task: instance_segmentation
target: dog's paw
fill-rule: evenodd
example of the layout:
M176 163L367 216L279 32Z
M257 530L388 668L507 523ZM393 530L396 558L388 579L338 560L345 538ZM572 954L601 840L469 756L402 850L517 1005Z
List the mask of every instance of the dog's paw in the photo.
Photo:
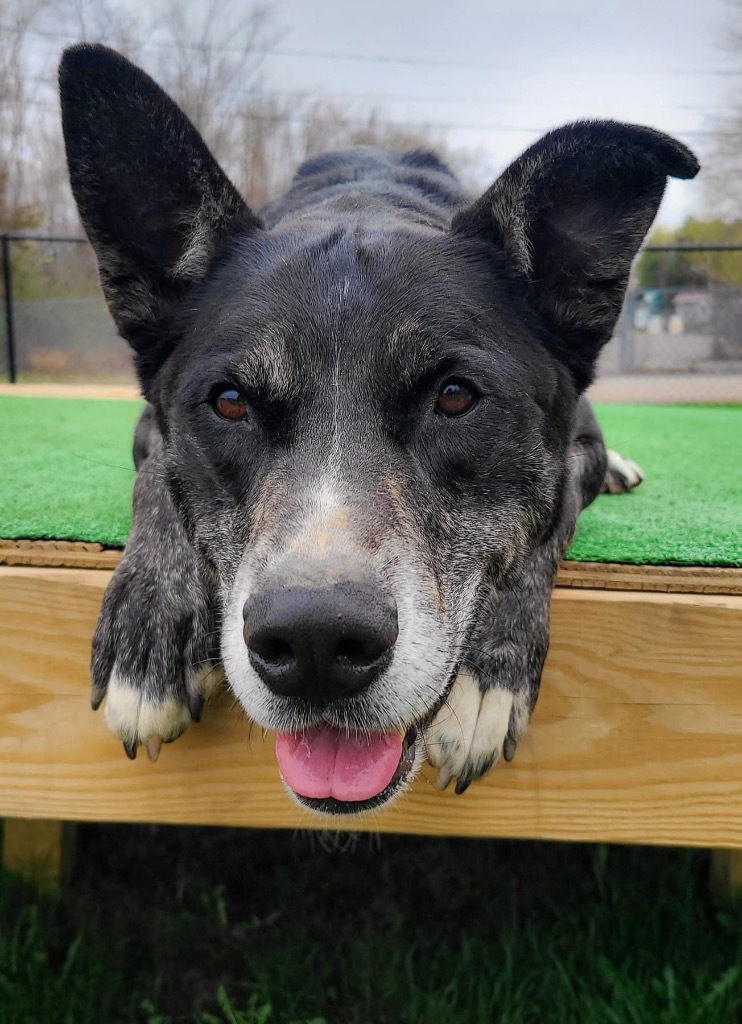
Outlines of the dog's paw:
M483 689L475 675L464 668L457 675L446 700L425 732L425 744L429 763L438 769L438 787L445 790L452 778L456 778L456 794L462 794L472 782L482 777L503 757L507 760L512 759L517 742L527 726L530 715L528 704L522 695L498 684L493 684Z
M105 701L104 716L111 731L121 739L127 756L133 760L140 745L146 748L151 760L156 760L163 742L171 742L183 733L190 723L200 719L203 703L223 680L216 646L217 632L209 612L206 596L196 579L177 580L177 589L168 578L159 576L156 569L125 555L108 588L94 636L91 668L92 680L92 705L95 710Z
M145 747L151 761L157 761L162 744L171 742L179 737L192 721L200 719L202 705L225 679L220 666L210 666L194 672L186 682L183 694L155 695L145 686L130 680L115 668L106 683L104 697L94 692L93 706L97 707L104 698L104 716L109 729L121 739L127 756L133 760L140 745Z
M644 480L644 474L640 467L631 460L615 451L608 449L607 453L608 461L602 491L603 493L620 494L625 493L637 487Z

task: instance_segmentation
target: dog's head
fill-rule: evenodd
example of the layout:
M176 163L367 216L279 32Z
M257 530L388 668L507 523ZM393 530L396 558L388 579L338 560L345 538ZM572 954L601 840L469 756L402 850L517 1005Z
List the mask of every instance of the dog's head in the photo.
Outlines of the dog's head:
M104 291L120 332L132 345L144 394L153 403L164 441L166 473L175 503L222 607L223 659L232 688L251 718L279 731L278 752L285 780L308 805L351 811L382 803L401 787L421 753L414 734L439 707L461 659L484 581L505 580L552 531L560 513L575 406L618 316L632 260L656 212L668 175L691 177L698 166L685 147L649 129L610 123L582 123L551 132L516 161L477 202L451 209L415 204L414 160L408 167L409 203L397 189L386 203L330 189L327 203L311 211L297 194L270 229L245 205L186 118L146 75L105 48L82 46L66 52L60 72L64 126L73 192L98 259Z

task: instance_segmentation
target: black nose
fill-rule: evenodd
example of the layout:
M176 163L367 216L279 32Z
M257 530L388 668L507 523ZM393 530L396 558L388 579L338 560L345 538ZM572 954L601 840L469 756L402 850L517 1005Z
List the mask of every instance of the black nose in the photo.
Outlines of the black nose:
M397 610L393 599L376 584L344 580L329 584L266 589L253 595L244 606L244 636L252 665L267 686L276 693L320 703L358 693L367 687L389 665L398 633Z

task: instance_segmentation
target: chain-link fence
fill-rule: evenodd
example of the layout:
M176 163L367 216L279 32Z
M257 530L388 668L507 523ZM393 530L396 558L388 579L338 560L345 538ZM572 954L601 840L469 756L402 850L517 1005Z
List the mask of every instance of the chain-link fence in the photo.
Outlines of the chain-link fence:
M0 234L0 250L3 314L0 324L1 367L11 382L56 382L135 383L132 359L127 345L118 335L108 312L99 284L94 256L87 240L69 236L34 236L18 233Z
M678 400L742 401L742 245L647 245L636 264L624 309L614 336L600 358L599 374L608 388L622 386L619 395L630 401L640 387L643 397L674 398ZM3 315L0 319L0 368L11 381L135 383L129 347L117 335L100 292L92 249L83 238L0 233L0 251Z
M602 374L665 373L742 374L742 245L707 245L695 247L679 245L646 246L637 264L615 336L600 358Z

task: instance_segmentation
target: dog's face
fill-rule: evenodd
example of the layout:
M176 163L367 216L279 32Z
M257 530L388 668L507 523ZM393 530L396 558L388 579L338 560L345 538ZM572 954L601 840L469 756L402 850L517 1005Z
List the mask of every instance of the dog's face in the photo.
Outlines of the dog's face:
M223 594L223 659L233 689L250 716L266 726L290 733L329 723L334 729L400 735L412 748L412 734L439 704L458 664L485 574L504 577L547 531L560 499L574 390L568 375L535 344L525 307L520 310L470 239L434 232L378 239L350 231L307 235L305 227L295 233L242 242L194 297L181 342L159 378L159 400L172 485L191 535ZM310 630L328 635L319 644L295 634Z
M145 75L101 47L70 50L62 70L63 111L73 187L85 225L98 254L104 287L119 328L135 349L144 392L154 405L163 436L168 482L186 529L221 602L223 658L230 684L250 717L279 733L277 749L285 781L306 804L328 810L357 810L383 803L402 786L423 754L416 736L440 705L463 657L484 581L506 580L552 529L562 505L575 402L617 317L631 259L655 212L668 174L692 174L692 156L674 142L645 129L583 125L552 134L509 169L477 204L418 216L395 195L383 209L361 209L340 190L314 215L308 202L267 230L238 197L182 115Z

